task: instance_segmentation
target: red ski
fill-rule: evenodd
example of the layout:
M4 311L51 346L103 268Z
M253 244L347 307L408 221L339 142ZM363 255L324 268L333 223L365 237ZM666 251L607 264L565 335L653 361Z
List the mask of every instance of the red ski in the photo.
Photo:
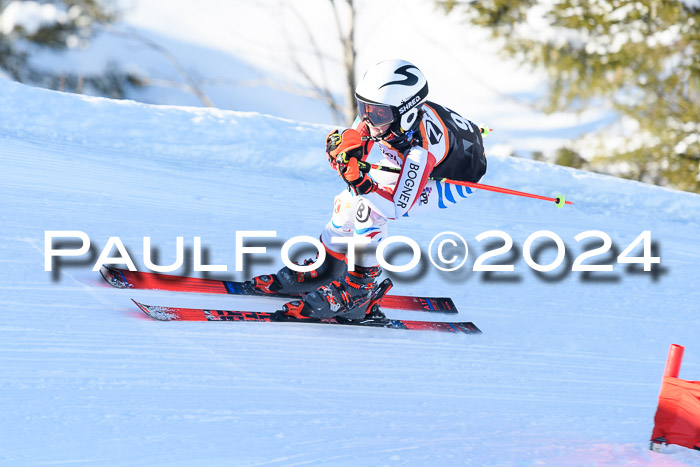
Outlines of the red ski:
M282 321L274 321L273 313L229 310L215 310L196 308L187 308L154 306L142 304L133 300L136 305L147 315L155 320L166 321L230 321L268 322L291 323L326 324L353 326L380 327L392 329L419 330L424 330L455 333L481 334L480 330L471 322L439 322L400 320L384 318L369 318L364 320L350 321L336 318L320 319L293 319Z
M125 270L111 267L103 266L100 271L106 282L115 287L120 288L149 289L184 292L219 294L250 295L286 298L303 298L297 295L269 294L263 293L256 289L248 282L225 281L154 273ZM380 302L381 308L456 314L458 312L451 298L443 297L416 297L401 295L385 295Z

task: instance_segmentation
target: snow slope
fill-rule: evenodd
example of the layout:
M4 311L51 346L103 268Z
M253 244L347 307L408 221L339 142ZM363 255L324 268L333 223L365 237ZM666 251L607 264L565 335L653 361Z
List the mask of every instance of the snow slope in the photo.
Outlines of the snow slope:
M700 465L700 453L672 446L661 455L647 450L666 353L671 342L687 346L681 377L700 380L698 288L700 196L508 157L490 157L485 183L552 196L562 191L576 204L560 210L548 203L481 191L444 212L394 223L392 234L412 236L424 248L436 233L452 229L466 238L472 251L464 269L448 275L428 266L422 276L393 274L396 292L452 296L461 312L455 319L473 320L485 333L475 336L269 323L164 323L145 320L130 302L131 297L149 304L267 309L280 303L263 299L119 290L105 286L91 267L109 237L118 235L141 266L143 236L150 236L162 265L173 261L175 237L183 236L190 254L194 236L201 236L210 264L228 264L230 272L211 275L238 279L279 268L280 242L295 235L316 235L328 219L333 197L344 185L325 165L322 140L329 128L251 113L157 106L57 93L0 80L0 310L0 465L167 465ZM651 230L662 264L662 274L634 273L617 264L613 273L570 273L571 261L583 251L573 236L593 228L610 234L618 253L644 230ZM92 258L69 261L56 274L42 270L45 230L82 230L92 238ZM559 269L539 276L525 264L521 253L526 237L542 228L563 238L571 255ZM494 228L508 233L515 241L514 272L491 275L470 271L476 257L486 249L473 237ZM235 230L277 230L279 239L243 273L234 273ZM399 310L396 317L438 318ZM546 249L539 262L548 263L554 252Z

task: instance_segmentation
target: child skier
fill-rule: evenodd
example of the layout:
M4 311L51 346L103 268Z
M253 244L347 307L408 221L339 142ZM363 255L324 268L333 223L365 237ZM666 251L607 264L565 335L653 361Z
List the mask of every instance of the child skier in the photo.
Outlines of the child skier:
M372 248L387 236L387 220L394 220L423 211L446 207L470 191L460 186L446 184L438 180L445 178L462 181L478 182L484 174L487 166L480 128L450 109L426 100L428 92L427 81L419 69L407 61L391 60L378 63L368 70L356 88L358 117L351 129L331 131L326 140L326 154L331 165L349 187L335 197L333 215L320 236L326 251L326 261L314 271L300 273L284 267L277 274L258 276L252 280L252 285L263 293L306 294L305 299L291 301L276 315L278 319L298 319L338 317L350 320L364 319L370 310L377 277L382 273ZM370 246L357 253L354 270L349 270L346 263L347 243L333 243L333 237L363 237ZM383 157L379 165L395 168L394 172L376 170L364 171L359 168L376 142Z

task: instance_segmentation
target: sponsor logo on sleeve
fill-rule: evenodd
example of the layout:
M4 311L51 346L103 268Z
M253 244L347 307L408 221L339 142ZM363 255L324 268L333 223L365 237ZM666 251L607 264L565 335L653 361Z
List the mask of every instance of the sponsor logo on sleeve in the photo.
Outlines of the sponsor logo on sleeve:
M404 209L408 207L408 204L411 200L416 184L416 179L418 176L418 172L420 169L420 165L409 161L406 173L406 175L401 184L398 200L396 201L396 205Z
M428 204L429 200L430 192L431 194L432 188L430 187L426 187L423 191L420 196L419 202L419 206Z

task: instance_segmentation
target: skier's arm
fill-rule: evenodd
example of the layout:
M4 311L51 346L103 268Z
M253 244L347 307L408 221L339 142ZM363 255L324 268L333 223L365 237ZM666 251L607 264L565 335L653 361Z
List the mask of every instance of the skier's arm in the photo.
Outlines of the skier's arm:
M420 146L415 146L408 150L405 156L404 162L396 184L393 188L377 185L373 191L362 195L370 203L372 208L387 219L396 219L408 212L417 200L428 182L428 178L436 161L435 157L426 149Z
M359 168L358 160L364 160L367 155L364 149L365 142L363 142L359 132L354 129L348 129L340 133L336 130L328 135L326 148L327 156L332 167L336 169L338 173L353 191L357 195L361 195L374 190L377 185L368 174L361 172Z

